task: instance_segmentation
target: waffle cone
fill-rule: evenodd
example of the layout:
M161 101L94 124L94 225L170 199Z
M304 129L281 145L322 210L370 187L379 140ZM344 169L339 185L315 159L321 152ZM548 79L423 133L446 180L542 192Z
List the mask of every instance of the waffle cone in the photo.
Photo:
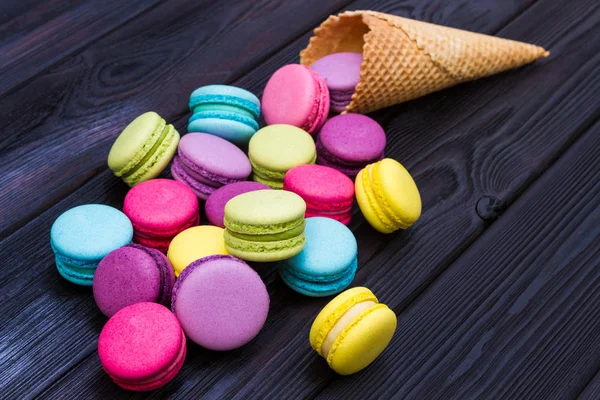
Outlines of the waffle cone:
M301 64L309 66L326 55L339 52L361 52L363 56L359 81L351 101L343 112L366 113L419 97L467 81L473 80L530 63L549 54L544 48L529 44L456 29L372 11L349 11L335 16L331 16L316 29L307 46L300 54Z

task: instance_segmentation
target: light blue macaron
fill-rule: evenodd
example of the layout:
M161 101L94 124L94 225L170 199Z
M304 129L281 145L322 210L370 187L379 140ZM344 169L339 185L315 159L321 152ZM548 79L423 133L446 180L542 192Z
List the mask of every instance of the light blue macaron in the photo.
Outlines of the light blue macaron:
M246 146L252 136L259 128L257 120L260 114L260 101L255 95L243 89L226 85L209 85L197 89L191 94L189 104L190 109L193 113L188 122L188 132L201 132L213 134L221 137L241 147Z
M353 281L357 268L357 242L352 232L343 224L333 219L321 217L307 218L305 228L306 244L303 250L295 256L279 263L279 271L282 278L289 287L302 294L315 297L329 296L343 291Z
M91 287L95 270L99 262L110 252L132 242L133 228L131 222L124 213L112 207L99 204L88 204L75 207L66 211L57 218L53 224L50 232L51 246L55 254L55 259L58 271L66 279L76 284Z

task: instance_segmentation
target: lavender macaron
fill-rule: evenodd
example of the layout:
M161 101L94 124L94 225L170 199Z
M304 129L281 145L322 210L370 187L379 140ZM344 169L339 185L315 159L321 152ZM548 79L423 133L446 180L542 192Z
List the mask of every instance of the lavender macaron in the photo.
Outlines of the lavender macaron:
M187 338L210 350L230 350L240 347L252 340L262 328L266 320L270 302L266 287L257 273L243 261L228 255L212 255L195 261L185 268L178 278L173 290L172 309L180 322Z
M319 74L325 81L329 90L331 102L331 110L335 112L342 112L350 103L356 87L360 79L360 68L363 60L362 53L344 52L327 55L315 62L310 68Z
M252 181L245 181L243 182L238 182L226 185L214 191L208 198L205 204L205 213L210 223L225 229L224 220L224 210L227 202L234 197L241 194L257 190L271 189L268 186L258 182Z
M251 165L246 154L235 145L220 137L203 133L189 133L180 140L178 148L178 154L174 157L171 169L174 179L188 185L200 199L206 200L212 192L221 187L228 184L246 180L251 172Z
M317 163L334 168L354 179L360 170L368 164L381 160L384 156L384 151L386 144L386 136L382 127L375 120L360 114L343 114L334 117L327 121L319 133L316 146L317 150Z
M141 302L153 302L168 306L171 301L171 295L175 280L174 272L166 256L159 251L136 244L129 244L111 252L101 260L94 275L93 284L93 293L96 303L101 311L109 318L124 307Z

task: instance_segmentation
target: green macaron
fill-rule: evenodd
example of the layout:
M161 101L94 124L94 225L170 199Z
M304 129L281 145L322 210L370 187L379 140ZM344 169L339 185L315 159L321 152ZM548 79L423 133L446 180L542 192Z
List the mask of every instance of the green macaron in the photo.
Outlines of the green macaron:
M305 246L305 236L304 232L306 204L302 198L294 193L285 191L259 190L239 195L228 201L225 207L224 223L226 228L224 235L225 245L230 254L245 260L265 262L283 260L298 254Z
M316 159L316 148L312 137L305 131L294 126L282 124L277 124L265 127L256 132L250 141L248 154L252 167L252 179L256 181L267 185L274 189L282 189L284 176L287 171L295 166L307 164L314 164Z
M122 178L128 185L133 186L141 182L157 177L167 166L176 152L180 136L172 125L167 125L164 119L154 112L148 112L139 116L128 125L119 136L111 148L108 158L108 165L115 175Z

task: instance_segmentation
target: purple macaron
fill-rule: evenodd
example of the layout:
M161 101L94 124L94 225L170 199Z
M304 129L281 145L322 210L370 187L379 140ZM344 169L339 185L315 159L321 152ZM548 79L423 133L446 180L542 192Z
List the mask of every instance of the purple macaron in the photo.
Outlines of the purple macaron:
M334 117L327 121L319 133L316 146L317 150L317 163L334 168L354 179L360 170L368 164L381 160L384 156L384 151L386 143L386 136L382 127L375 120L360 114L343 114Z
M205 212L208 219L211 224L224 228L224 210L227 202L234 197L241 194L253 191L270 189L269 187L261 183L252 181L244 181L226 185L214 191L208 198L205 204Z
M331 105L331 110L335 112L342 112L350 104L352 96L355 92L355 89L360 79L360 69L363 58L361 53L345 52L327 55L315 62L310 68L318 73L325 80L330 93Z
M181 138L178 148L178 154L174 157L171 169L174 179L188 185L200 199L206 200L213 191L227 184L246 180L251 172L251 164L245 153L233 144L217 136L203 133L189 133Z
M262 328L266 320L270 301L266 287L258 274L249 266L241 260L229 255L213 255L196 260L186 267L180 275L173 289L172 310L178 318L187 337L195 343L212 350L230 350L240 347L252 340Z
M171 295L175 280L174 272L166 256L159 251L136 244L129 244L111 252L101 260L95 272L92 285L94 298L99 308L108 318L124 307L141 302L153 302L168 306L171 301Z

